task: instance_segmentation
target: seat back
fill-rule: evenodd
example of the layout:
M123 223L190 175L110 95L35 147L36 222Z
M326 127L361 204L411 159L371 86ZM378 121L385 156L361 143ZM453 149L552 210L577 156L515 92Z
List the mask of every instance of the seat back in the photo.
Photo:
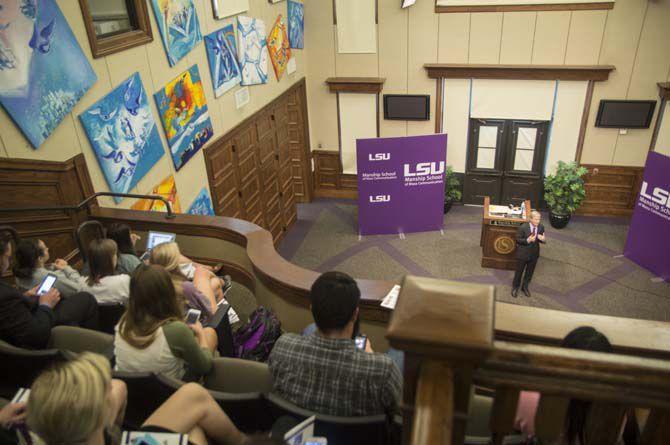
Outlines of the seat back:
M121 380L126 383L128 391L128 395L126 411L124 419L124 428L131 430L139 429L147 418L177 390L184 382L164 376L146 372L139 373L114 371L113 377Z
M220 357L213 360L213 366L211 372L204 377L205 388L226 393L246 393L255 392L266 393L272 391L272 377L267 364L250 360L224 357Z
M88 257L88 246L92 240L97 239L105 238L105 230L103 225L98 221L92 220L88 220L79 225L75 232L75 236L80 253L83 261L87 263Z
M37 350L29 350L15 347L5 342L0 340L0 387L0 397L11 399L19 388L23 387L27 388L31 386L35 378L43 371L52 365L66 360L66 357L59 351L55 349Z
M338 444L385 445L389 443L389 422L387 416L383 414L370 416L344 417L319 414L302 408L274 394L268 394L269 411L274 419L284 416L289 416L299 421L316 415L314 431L316 437L326 437L329 443Z
M125 306L119 303L99 303L98 308L99 330L105 333L113 335L115 334L115 328L125 311Z
M240 431L247 433L261 432L270 430L275 419L268 413L268 403L265 397L259 392L235 393L231 393L209 390L210 393Z
M109 358L113 356L114 339L111 335L101 332L73 326L57 326L51 329L51 335L49 341L49 347L63 351L68 351L76 353L88 352L92 352L103 355Z

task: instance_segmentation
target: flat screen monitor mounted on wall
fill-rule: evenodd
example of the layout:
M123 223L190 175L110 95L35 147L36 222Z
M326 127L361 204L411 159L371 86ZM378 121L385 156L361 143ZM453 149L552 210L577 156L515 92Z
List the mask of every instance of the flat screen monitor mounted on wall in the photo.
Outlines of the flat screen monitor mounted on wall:
M430 95L400 95L386 94L383 96L384 104L384 119L391 120L430 120Z
M653 115L655 109L656 101L601 100L596 120L596 127L631 129L638 128L649 128Z

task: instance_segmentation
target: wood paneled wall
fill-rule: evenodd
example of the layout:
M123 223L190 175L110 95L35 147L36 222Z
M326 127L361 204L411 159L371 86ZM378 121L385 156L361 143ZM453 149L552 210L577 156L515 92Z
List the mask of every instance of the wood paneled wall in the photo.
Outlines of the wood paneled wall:
M8 208L52 206L75 206L94 193L84 156L80 154L64 162L58 162L34 160L17 160L0 158L0 208ZM86 210L77 212L59 211L41 211L0 213L0 225L9 225L15 228L22 238L40 238L48 245L52 259L63 258L76 261L78 252L74 231L87 217Z
M315 167L314 176L314 193L316 197L356 199L358 195L357 190L357 176L352 174L343 174L339 152L329 151L317 150L312 152Z
M205 149L205 161L216 214L243 219L258 224L272 233L275 243L281 238L287 229L296 219L296 201L310 201L312 193L311 162L309 150L305 82L302 80Z
M585 179L586 197L577 213L585 215L600 215L627 216L632 214L637 196L640 190L644 167L632 167L597 165L583 165L589 170Z

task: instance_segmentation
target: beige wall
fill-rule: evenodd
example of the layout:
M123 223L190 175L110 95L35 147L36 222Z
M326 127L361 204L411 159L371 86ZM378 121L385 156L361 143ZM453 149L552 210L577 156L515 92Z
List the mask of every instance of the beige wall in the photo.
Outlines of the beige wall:
M640 166L644 164L653 130L629 130L627 135L619 135L618 130L595 128L594 123L600 99L658 99L656 83L670 79L670 25L670 0L621 0L609 11L573 11L435 14L433 0L421 0L409 9L401 10L397 0L379 0L378 54L336 54L336 31L332 19L332 9L324 2L320 9L306 7L306 40L310 46L307 75L312 148L338 150L336 101L322 82L329 76L377 76L386 78L383 93L431 94L431 122L381 121L381 136L397 136L430 133L434 131L435 99L435 81L428 79L423 68L424 63L443 63L616 65L609 81L596 83L582 158L583 163ZM446 95L448 101L450 97L465 101L467 94Z
M0 106L0 155L5 157L64 161L79 153L84 153L94 186L96 191L109 191L107 185L78 117L84 110L101 98L134 72L139 71L157 122L165 151L164 155L130 193L146 193L169 174L174 173L183 212L187 209L202 187L209 187L202 149L177 173L174 168L153 96L163 85L194 64L198 65L203 84L214 131L214 136L209 143L220 136L284 91L292 84L305 75L305 58L303 50L294 50L298 70L289 76L285 73L280 83L276 79L269 61L269 84L250 87L250 103L240 110L235 109L234 92L238 90L239 86L215 100L204 43L201 43L174 67L169 66L153 11L149 5L154 40L150 44L134 48L102 58L92 59L90 49L79 5L76 0L56 0L84 52L89 58L98 77L97 81L55 131L39 149L34 150L4 110ZM287 1L272 5L266 0L250 0L250 10L244 14L265 20L267 33L279 14L286 16ZM203 36L235 21L234 17L221 20L214 20L210 0L194 0ZM135 200L125 199L118 205L125 208L130 206ZM114 206L112 199L104 198L103 205Z

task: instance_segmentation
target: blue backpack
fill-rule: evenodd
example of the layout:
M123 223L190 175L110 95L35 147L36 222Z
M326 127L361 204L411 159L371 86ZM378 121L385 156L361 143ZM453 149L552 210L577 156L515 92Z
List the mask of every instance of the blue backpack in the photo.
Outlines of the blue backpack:
M267 360L272 349L276 341L282 334L281 323L273 311L260 305L249 317L249 321L238 329L233 336L233 340L235 355L239 358L263 362Z

